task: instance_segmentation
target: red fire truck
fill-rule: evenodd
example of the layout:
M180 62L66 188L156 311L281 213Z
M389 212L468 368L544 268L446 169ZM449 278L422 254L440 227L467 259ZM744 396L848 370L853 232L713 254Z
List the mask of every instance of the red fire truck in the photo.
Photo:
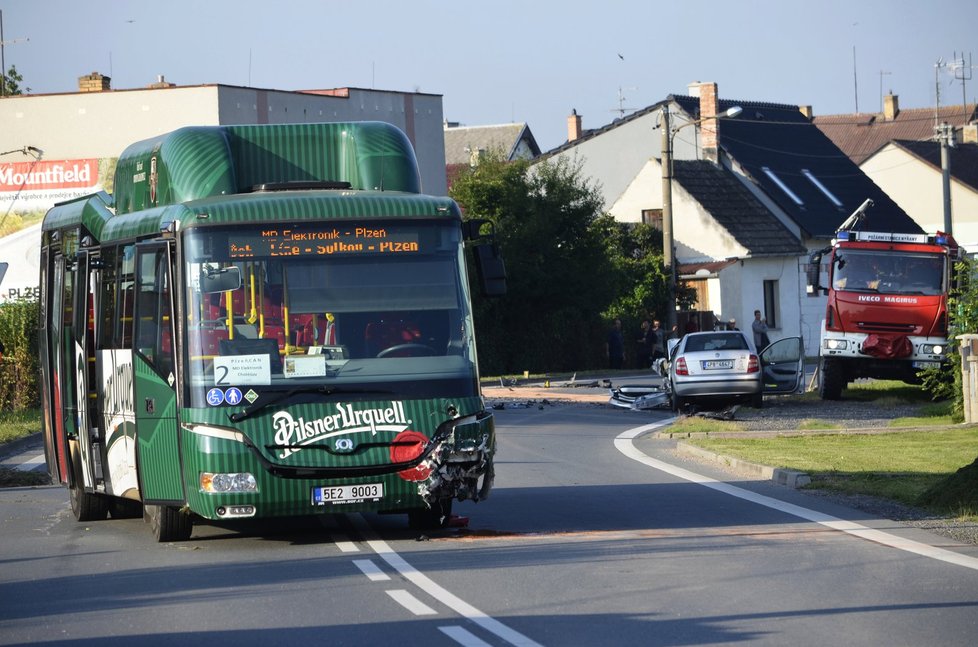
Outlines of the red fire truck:
M919 383L918 373L920 369L938 365L947 357L948 297L955 262L959 257L959 248L951 236L940 232L934 235L863 231L859 229L872 202L868 200L839 228L831 246L811 254L808 278L808 293L824 292L828 297L819 346L819 394L822 399L837 400L850 381L861 377L900 380L910 383ZM820 283L822 259L827 255L827 284Z

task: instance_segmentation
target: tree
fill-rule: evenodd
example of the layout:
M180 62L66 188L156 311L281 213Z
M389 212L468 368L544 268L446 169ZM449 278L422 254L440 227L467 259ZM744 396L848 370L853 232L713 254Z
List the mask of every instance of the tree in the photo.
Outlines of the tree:
M948 353L947 360L938 368L925 369L919 373L923 387L934 400L952 400L952 417L958 421L964 421L960 343L955 337L962 334L978 332L978 263L973 259L965 259L956 264L957 285L949 299L949 326Z
M455 180L451 192L469 218L487 218L494 222L500 249L506 264L508 293L502 300L476 300L475 310L481 369L485 374L551 370L575 370L605 365L604 353L605 323L602 315L620 295L623 275L609 251L607 236L612 228L602 213L602 202L596 189L582 175L580 168L564 160L542 162L531 168L526 161L504 162L497 154L483 157L478 165Z
M8 96L21 95L20 83L24 80L22 77L17 71L15 66L11 65L11 66L0 82L2 85L2 96ZM30 92L30 88L26 88L26 92Z

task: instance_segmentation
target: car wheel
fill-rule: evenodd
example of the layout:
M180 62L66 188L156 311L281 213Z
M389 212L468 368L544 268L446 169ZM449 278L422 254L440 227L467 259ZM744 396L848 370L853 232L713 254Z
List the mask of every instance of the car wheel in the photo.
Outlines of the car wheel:
M671 398L672 410L676 413L682 413L685 408L687 404L687 399L681 396L677 396L674 392Z
M763 408L763 393L759 393L752 396L751 401L751 406L756 409L760 409Z

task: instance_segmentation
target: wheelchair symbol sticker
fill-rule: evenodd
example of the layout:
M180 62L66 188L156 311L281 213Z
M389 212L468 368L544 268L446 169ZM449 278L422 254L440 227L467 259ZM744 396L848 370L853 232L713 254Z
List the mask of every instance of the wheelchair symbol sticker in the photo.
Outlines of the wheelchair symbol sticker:
M235 387L232 387L227 389L224 393L224 398L227 403L231 405L236 405L240 403L243 397L241 390Z
M211 406L218 406L224 403L225 399L224 392L218 388L211 388L206 395L206 401Z

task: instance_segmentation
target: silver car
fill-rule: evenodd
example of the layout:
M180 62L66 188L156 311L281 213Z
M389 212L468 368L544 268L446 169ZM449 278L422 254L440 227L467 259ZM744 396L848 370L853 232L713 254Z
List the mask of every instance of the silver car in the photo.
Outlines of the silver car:
M800 388L803 378L804 353L801 337L791 337L778 340L758 354L750 339L740 330L688 333L671 347L666 385L673 410L681 413L688 404L747 402L758 409L762 406L764 393L794 393Z

